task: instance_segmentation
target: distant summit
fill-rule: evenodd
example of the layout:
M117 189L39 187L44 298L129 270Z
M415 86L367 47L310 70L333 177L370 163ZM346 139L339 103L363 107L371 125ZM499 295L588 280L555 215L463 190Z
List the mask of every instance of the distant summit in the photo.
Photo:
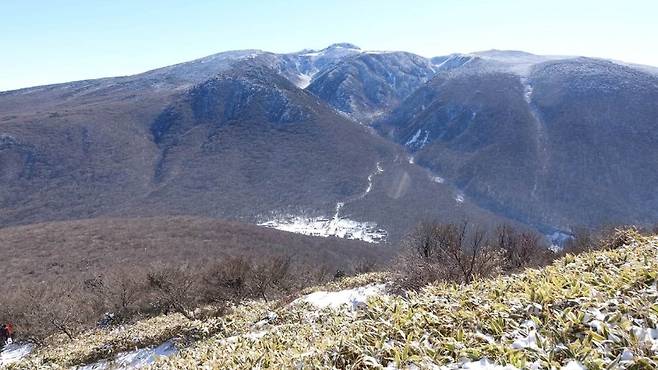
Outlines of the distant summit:
M488 57L500 58L501 57L528 57L537 56L534 54L522 51L514 50L507 50L491 49L489 50L475 52L472 54Z
M350 49L361 50L361 48L353 44L349 43L335 43L322 50L326 50L339 48Z

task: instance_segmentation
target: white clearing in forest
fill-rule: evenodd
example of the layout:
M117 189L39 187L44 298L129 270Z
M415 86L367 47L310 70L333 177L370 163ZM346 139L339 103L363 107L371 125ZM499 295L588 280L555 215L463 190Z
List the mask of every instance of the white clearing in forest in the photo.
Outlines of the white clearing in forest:
M260 223L257 225L285 231L313 236L328 237L332 236L349 239L360 240L371 243L379 243L385 241L388 234L386 230L378 227L377 223L373 222L361 222L341 217L341 210L347 204L362 199L368 195L373 188L373 181L375 176L384 172L380 162L377 162L374 170L367 176L367 186L364 192L343 202L338 202L335 207L334 215L330 218L326 217L308 217L289 215L280 217Z
M365 305L368 299L373 296L385 294L386 284L374 284L335 292L320 291L309 294L294 301L293 303L307 302L320 309L326 308L328 307L334 309L346 305L353 310Z
M257 225L273 228L284 231L313 236L326 237L331 237L331 236L349 239L360 240L371 243L379 243L385 241L387 236L387 231L378 227L376 223L372 222L360 222L344 218L330 218L316 217L312 218L299 216L286 216L276 219L257 224Z

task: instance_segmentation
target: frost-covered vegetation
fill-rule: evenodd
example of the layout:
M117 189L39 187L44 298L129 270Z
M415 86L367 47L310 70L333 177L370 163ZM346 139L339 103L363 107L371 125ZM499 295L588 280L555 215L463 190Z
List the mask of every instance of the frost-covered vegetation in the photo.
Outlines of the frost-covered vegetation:
M247 300L230 307L223 316L189 320L178 314L170 314L111 329L95 329L71 341L59 336L36 350L25 360L9 367L15 369L40 368L64 368L110 357L127 350L157 345L172 339L180 351L149 365L154 369L237 368L422 368L453 369L482 367L506 369L615 368L641 369L658 367L658 238L644 236L632 230L619 232L600 250L565 255L547 266L487 279L475 278L469 283L436 282L418 290L395 294L382 292L382 284L397 277L389 273L374 273L345 278L301 292L298 300L286 297L276 300ZM327 298L345 301L346 305L324 304Z
M658 359L655 334L658 316L656 281L658 277L658 239L635 235L624 245L611 250L587 252L578 256L568 255L541 269L529 269L522 273L488 280L477 280L467 285L450 283L431 285L419 292L400 296L381 295L369 301L367 308L355 311L345 308L319 311L308 305L290 306L279 312L278 319L268 327L266 334L256 339L248 338L226 343L219 337L212 338L158 364L159 369L210 367L258 367L291 368L302 366L309 368L398 368L447 366L459 369L461 362L486 359L493 363L521 368L556 368L579 365L593 369L616 368L656 368Z

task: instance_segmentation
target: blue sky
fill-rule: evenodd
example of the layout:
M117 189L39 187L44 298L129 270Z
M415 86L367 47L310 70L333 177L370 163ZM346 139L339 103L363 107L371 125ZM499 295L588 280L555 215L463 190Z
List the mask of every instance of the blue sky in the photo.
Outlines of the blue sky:
M202 1L142 0L0 0L0 91L43 84L99 77L131 74L200 57L225 50L255 48L278 52L288 52L308 48L321 48L335 42L351 42L365 49L411 51L426 56L491 49L517 49L542 54L563 54L602 57L658 66L658 0L599 1L587 0L497 0L409 0L405 1L373 0Z

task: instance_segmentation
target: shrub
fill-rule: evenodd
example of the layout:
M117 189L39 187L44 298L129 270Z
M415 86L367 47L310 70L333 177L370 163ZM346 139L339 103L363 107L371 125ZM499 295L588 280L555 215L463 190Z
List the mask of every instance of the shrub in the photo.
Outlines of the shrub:
M202 294L205 301L213 303L222 304L228 301L238 302L249 296L249 282L252 272L252 267L250 262L246 259L242 257L231 257L220 262L215 262L208 267L203 274L202 281L203 283Z
M59 282L55 284L38 284L22 287L19 292L9 303L11 310L11 319L15 324L18 335L23 339L37 343L41 343L50 335L54 333L62 333L72 341L78 333L92 326L96 316L88 302L88 298L84 294L80 285L69 282Z
M532 232L519 232L507 224L497 228L495 238L492 242L495 243L495 247L503 252L503 263L502 268L506 271L514 271L533 266L541 266L546 265L558 256L549 250L547 245L542 240L540 235Z
M439 280L467 283L478 277L490 276L499 272L501 264L501 252L488 241L486 231L478 227L470 227L468 221L458 224L421 223L404 239L400 261L402 274L400 281L402 289L417 289L431 282Z
M137 269L132 269L120 268L97 277L85 280L83 284L84 289L93 297L96 306L96 310L102 312L111 312L117 321L123 321L131 317L134 312L138 310L138 302L143 297L146 292L146 288L144 278Z
M280 255L267 258L263 261L253 265L252 269L250 289L252 295L268 301L267 295L273 291L289 291L294 284L291 278L290 273L291 260L290 256Z
M596 230L592 228L582 227L573 227L573 237L565 243L564 253L568 253L575 254L588 251L599 250L605 250L616 249L631 242L635 238L641 238L639 230L634 226L615 226L617 227L608 226Z
M194 309L196 308L199 296L199 276L188 267L169 267L165 266L154 269L147 274L147 283L153 295L152 303L155 308L160 311L165 312L173 311L181 314L190 320L194 319Z

